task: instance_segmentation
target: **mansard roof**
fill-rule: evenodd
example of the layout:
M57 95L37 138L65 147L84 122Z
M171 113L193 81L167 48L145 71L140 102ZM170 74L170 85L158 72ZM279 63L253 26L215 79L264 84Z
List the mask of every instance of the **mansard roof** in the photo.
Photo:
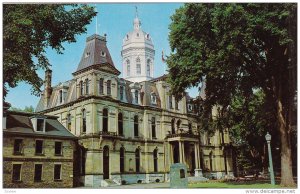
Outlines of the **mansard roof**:
M75 136L64 127L57 119L59 117L47 115L42 115L34 113L30 113L13 111L6 111L7 120L6 125L6 129L3 129L3 133L4 132L8 134L15 134L31 136L39 136L57 138L76 139L76 136ZM46 119L45 132L41 133L39 133L35 132L31 120L32 117L42 117Z
M76 72L73 73L73 75L78 73L90 67L101 66L109 66L114 70L116 74L120 73L115 67L109 51L106 44L106 36L101 36L97 34L94 34L86 39L86 45L79 64L77 68Z

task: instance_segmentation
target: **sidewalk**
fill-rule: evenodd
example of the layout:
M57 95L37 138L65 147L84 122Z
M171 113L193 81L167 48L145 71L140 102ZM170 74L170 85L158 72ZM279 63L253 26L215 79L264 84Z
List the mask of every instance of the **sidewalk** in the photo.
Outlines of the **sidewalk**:
M90 187L78 187L73 189L166 189L170 188L169 186L169 182L165 182L163 183L148 183L136 184L124 185L109 187L92 188Z

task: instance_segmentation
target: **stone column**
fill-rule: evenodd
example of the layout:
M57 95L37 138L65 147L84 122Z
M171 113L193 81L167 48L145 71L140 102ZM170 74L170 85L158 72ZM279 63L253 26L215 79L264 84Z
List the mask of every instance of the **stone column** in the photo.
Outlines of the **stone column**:
M184 141L179 141L179 151L180 159L180 163L185 163L184 147Z
M195 162L195 168L198 169L199 167L199 163L198 152L198 148L197 150L198 145L196 142L194 145Z

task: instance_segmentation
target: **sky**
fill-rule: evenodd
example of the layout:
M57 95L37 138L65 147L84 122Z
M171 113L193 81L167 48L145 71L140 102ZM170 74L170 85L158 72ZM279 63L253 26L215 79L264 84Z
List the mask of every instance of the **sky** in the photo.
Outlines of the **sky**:
M58 54L49 47L46 51L46 55L48 58L51 65L52 73L52 87L62 82L72 79L72 73L76 70L81 58L85 45L86 38L91 35L96 33L96 26L98 34L102 35L107 34L107 45L115 65L118 70L122 72L122 62L121 57L122 41L126 34L127 33L133 30L133 20L136 14L135 7L136 5L138 9L138 16L142 23L141 28L151 36L155 47L155 59L154 63L155 67L154 77L158 77L166 73L167 67L161 60L161 53L163 49L166 55L170 54L170 49L168 39L169 30L168 27L171 22L170 16L174 14L176 9L183 5L182 3L121 3L117 4L109 3L96 4L98 13L97 18L97 26L96 23L96 17L87 27L87 31L85 34L77 35L76 38L77 42L69 44L67 43L63 44L65 49L62 54ZM10 88L6 99L13 107L22 108L22 109L26 106L32 106L35 108L39 100L39 97L31 95L31 85L22 82L15 88ZM187 89L191 97L195 97L198 93L197 88ZM44 73L41 69L38 73L41 78L44 79ZM119 77L123 77L122 73ZM43 91L44 87L41 88Z

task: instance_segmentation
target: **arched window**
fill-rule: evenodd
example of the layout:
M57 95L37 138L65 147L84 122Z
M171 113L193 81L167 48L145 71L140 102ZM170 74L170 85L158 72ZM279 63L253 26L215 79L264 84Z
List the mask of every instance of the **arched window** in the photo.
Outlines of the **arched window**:
M156 95L153 91L153 93L151 93L151 104L155 105L156 103Z
M136 61L136 74L139 75L141 74L141 65L140 58L137 58Z
M120 149L120 171L122 174L125 170L125 150L122 146Z
M67 117L67 129L70 130L71 130L71 114L68 114Z
M85 79L85 83L86 89L85 93L88 94L89 94L89 80L87 79Z
M177 129L179 130L180 129L181 121L182 120L178 120L177 123Z
M173 108L172 103L172 95L169 95L169 109L172 109Z
M158 151L156 148L153 152L153 156L154 168L154 172L158 172Z
M130 61L128 60L126 61L127 67L127 76L130 76Z
M80 81L79 85L80 89L80 96L84 95L83 94L83 81Z
M101 96L104 92L104 86L103 88L104 79L102 78L100 78L99 83L99 93Z
M139 135L139 128L138 117L136 114L134 117L134 137L138 137Z
M104 132L108 132L108 111L105 107L103 110L103 124L102 122L103 126L102 132L103 131Z
M188 132L191 133L192 133L192 124L190 123L188 123Z
M171 133L174 134L175 134L175 119L172 119L171 122Z
M152 117L151 122L152 136L153 139L156 139L156 126L155 117Z
M175 99L175 109L178 110L179 110L179 103L177 99Z
M138 104L138 96L139 98L138 94L138 90L135 90L134 97L135 95L135 103Z
M122 86L120 86L120 100L122 101L124 97L123 98L124 94L124 87Z
M151 60L149 58L147 61L147 76L151 77L149 76L151 76L150 73Z
M86 133L86 111L84 108L82 111L82 132L85 133Z
M63 101L63 91L61 89L59 92L59 100L60 98L59 102L62 103Z
M111 80L107 80L107 95L111 95Z
M140 150L137 148L135 152L135 160L136 168L136 172L140 172Z
M120 113L118 115L118 134L122 136L123 136L123 115L124 114Z

